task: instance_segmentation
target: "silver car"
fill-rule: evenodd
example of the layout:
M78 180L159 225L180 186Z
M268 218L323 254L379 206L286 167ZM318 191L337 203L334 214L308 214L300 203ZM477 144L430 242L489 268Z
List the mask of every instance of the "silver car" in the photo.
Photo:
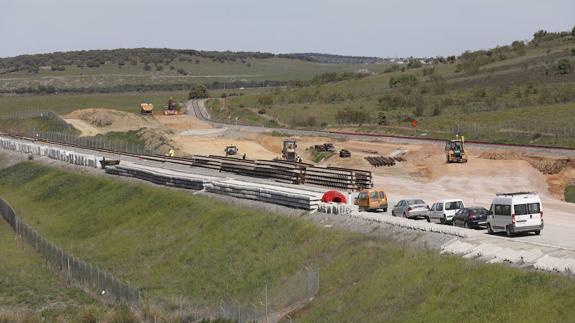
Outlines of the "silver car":
M419 199L408 199L404 200L400 200L394 207L392 211L392 216L402 216L406 218L426 218L429 208L427 204L423 200Z

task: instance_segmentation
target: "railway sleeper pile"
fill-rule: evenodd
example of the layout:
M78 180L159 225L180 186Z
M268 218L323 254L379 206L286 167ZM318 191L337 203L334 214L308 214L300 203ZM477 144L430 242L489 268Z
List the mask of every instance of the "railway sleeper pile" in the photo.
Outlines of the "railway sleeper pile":
M402 162L407 161L402 157L395 157L375 156L367 156L369 157L365 157L365 158L371 165L376 167L385 166L393 166L398 162Z
M192 174L183 172L157 168L129 163L123 163L120 165L107 167L106 172L110 174L136 178L148 181L156 184L174 187L196 190L205 190L212 193L265 202L302 209L309 210L316 209L321 201L322 193L303 189L295 187L293 188L269 184L258 183L254 183L238 180Z
M77 165L98 168L98 163L101 158L93 155L79 153L74 151L70 151L62 148L43 145L12 138L0 138L0 147L3 149L15 151L30 155L44 156L53 159L58 160Z
M160 185L196 190L200 190L204 189L204 184L210 181L205 178L200 178L192 176L187 176L182 173L173 172L166 170L159 171L150 167L139 166L130 164L123 165L119 165L106 167L105 171L109 174L136 178L148 181Z

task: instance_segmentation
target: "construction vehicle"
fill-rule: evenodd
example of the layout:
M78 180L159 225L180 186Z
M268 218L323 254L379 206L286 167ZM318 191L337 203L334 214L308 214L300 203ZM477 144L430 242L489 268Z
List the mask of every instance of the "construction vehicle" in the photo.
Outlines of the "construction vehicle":
M339 153L339 157L342 158L350 158L351 156L351 152L349 150L345 149L341 149Z
M314 144L314 149L318 152L334 152L336 151L335 146L331 143L323 143L325 144L315 145Z
M145 115L149 115L153 113L154 105L151 103L150 103L145 102L140 104L140 110L141 114Z
M301 158L296 152L297 144L296 140L292 139L287 139L283 141L282 158L287 161L294 162L301 162Z
M177 104L174 102L172 97L170 96L168 100L167 106L166 104L164 107L164 115L178 115L179 113L178 109L177 108Z
M226 157L229 156L233 155L237 155L238 151L238 150L237 146L233 145L230 145L226 147L224 151L225 151Z
M456 135L456 139L447 141L445 148L447 163L467 163L467 158L464 146L464 136L459 137L459 135Z

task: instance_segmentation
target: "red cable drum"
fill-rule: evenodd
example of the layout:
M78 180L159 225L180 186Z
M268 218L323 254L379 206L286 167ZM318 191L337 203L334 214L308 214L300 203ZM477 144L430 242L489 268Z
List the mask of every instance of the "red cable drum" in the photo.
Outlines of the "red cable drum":
M322 197L322 202L329 203L327 202L342 203L347 203L347 199L345 195L342 193L338 191L326 191Z

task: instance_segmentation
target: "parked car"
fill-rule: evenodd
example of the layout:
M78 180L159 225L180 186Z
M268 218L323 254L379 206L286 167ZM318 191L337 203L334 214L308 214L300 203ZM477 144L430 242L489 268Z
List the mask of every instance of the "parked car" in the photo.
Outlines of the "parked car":
M456 212L465 207L463 201L459 199L451 199L449 200L445 200L439 201L433 204L429 211L427 215L427 221L431 222L444 224L451 223L452 219Z
M408 199L404 200L400 200L394 207L392 211L392 216L402 216L406 218L425 218L429 209L428 205L424 201L420 199Z
M481 207L467 207L463 208L456 212L452 220L452 224L455 226L458 226L466 228L472 228L481 227L486 225L487 221L488 209Z
M360 211L369 211L381 209L383 212L387 212L388 206L387 196L383 189L365 189L360 192L355 200L354 204L357 205Z
M493 201L488 213L487 224L488 232L491 234L495 232L505 231L507 236L510 237L519 232L533 232L539 236L544 227L542 203L538 194L534 192L518 192L516 193L509 193L497 194Z

